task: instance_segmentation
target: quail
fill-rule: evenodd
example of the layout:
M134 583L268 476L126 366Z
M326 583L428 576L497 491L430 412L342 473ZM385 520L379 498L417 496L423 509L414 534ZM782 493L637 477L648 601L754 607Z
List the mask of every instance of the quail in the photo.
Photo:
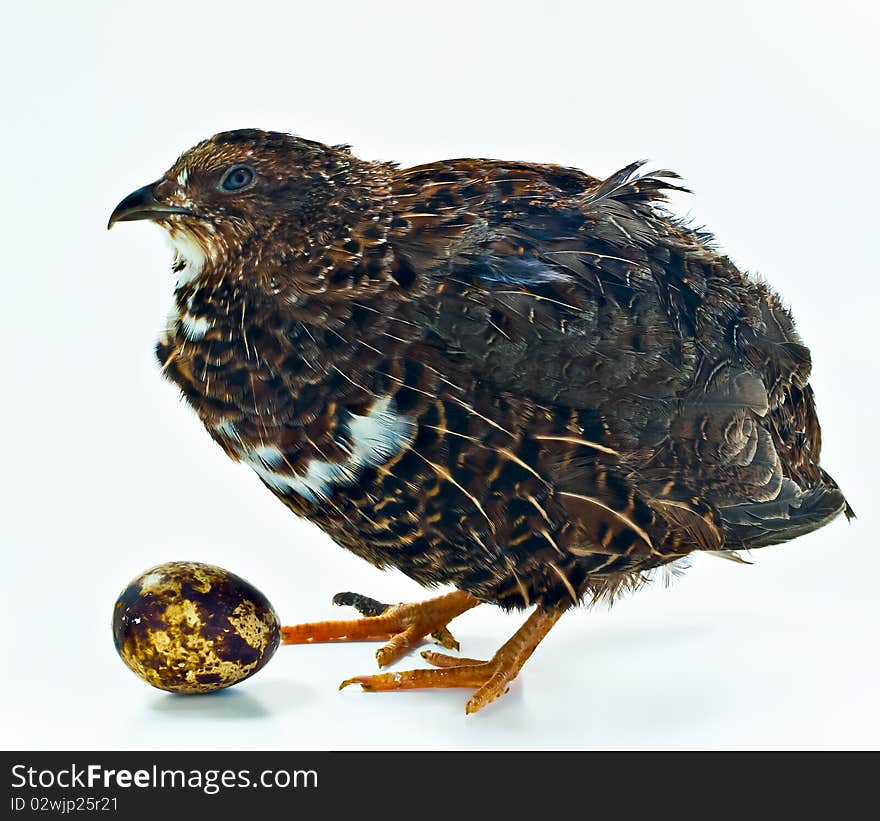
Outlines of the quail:
M568 608L609 599L643 584L654 571L699 550L729 557L804 535L852 509L819 463L821 439L810 380L811 358L781 300L763 281L746 275L714 247L711 235L675 217L664 203L668 191L684 190L677 175L632 164L604 179L556 165L482 159L447 160L409 168L357 159L347 146L331 146L282 133L248 129L220 133L185 152L161 178L121 200L109 222L150 219L166 231L173 247L174 307L155 350L162 368L230 459L247 464L282 503L326 532L334 541L380 568L394 566L423 586L449 585L454 591L419 604L384 605L354 593L336 598L361 610L363 618L284 627L285 642L380 639L379 666L389 665L430 635L447 648L458 648L447 624L481 602L532 612L515 635L486 662L427 650L429 668L351 678L367 690L445 687L475 688L465 710L475 712L502 694L541 640Z

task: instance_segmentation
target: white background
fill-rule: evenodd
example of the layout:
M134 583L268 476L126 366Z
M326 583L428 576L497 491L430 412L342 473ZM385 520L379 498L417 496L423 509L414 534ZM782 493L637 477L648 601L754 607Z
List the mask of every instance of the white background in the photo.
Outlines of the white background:
M0 224L2 228L2 531L2 745L9 748L357 748L867 748L880 743L878 701L877 379L878 233L878 5L871 3L542 2L538 3L150 3L5 3L3 14ZM282 647L264 671L234 690L207 697L176 697L148 688L114 654L109 624L114 597L133 576L163 560L194 559L223 565L262 588L287 623L344 614L328 604L332 593L348 588L394 602L426 595L405 577L372 569L287 512L245 468L230 463L159 375L151 350L171 298L168 252L158 229L142 223L104 230L110 210L126 193L156 178L187 146L219 130L246 126L290 131L327 142L351 142L357 155L411 164L458 155L559 162L602 176L640 157L679 171L696 193L675 203L711 229L738 264L768 278L791 305L814 358L814 381L825 437L823 460L860 515L789 544L756 552L752 568L698 556L690 573L667 590L659 584L606 610L572 612L550 633L505 698L474 717L464 717L465 690L370 695L335 689L342 678L374 670L371 644ZM489 656L523 620L483 606L452 625L466 655Z

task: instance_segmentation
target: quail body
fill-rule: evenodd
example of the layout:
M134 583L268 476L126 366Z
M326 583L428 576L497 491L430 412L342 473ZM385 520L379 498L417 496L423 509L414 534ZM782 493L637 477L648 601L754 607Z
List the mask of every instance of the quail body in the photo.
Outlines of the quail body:
M285 627L287 642L359 638L389 639L378 660L388 664L430 633L448 647L456 646L445 624L482 601L534 612L520 631L488 662L426 652L435 669L352 678L366 689L448 686L478 687L467 709L477 710L500 694L565 609L637 587L649 572L698 550L727 554L788 541L851 511L837 485L819 464L821 438L810 381L810 355L778 295L715 250L710 236L673 217L663 206L666 191L680 189L678 176L665 170L642 175L638 162L603 180L560 166L477 159L450 160L407 169L356 159L346 146L329 146L281 133L245 130L219 134L187 151L161 179L123 199L110 220L152 219L166 230L175 248L174 308L156 350L164 375L175 383L214 439L232 459L250 466L265 486L296 514L310 519L339 544L379 567L394 566L424 586L451 585L456 591L420 605L361 605L364 619Z

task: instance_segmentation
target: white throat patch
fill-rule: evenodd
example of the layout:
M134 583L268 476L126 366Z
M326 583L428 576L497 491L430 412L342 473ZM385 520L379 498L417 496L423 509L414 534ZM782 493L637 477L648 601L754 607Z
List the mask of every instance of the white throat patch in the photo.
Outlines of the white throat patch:
M190 283L200 275L204 268L207 261L207 256L203 247L191 234L179 225L175 225L166 234L174 252L173 267L177 268L182 262L183 266L177 272L176 290Z

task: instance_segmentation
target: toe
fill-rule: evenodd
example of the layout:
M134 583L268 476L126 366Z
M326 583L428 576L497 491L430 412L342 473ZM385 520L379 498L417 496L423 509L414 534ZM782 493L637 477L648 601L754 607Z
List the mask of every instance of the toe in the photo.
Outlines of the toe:
M391 606L364 595L351 592L342 592L335 595L332 600L332 604L339 606L349 606L354 607L362 616L372 617L379 616L386 612Z
M444 626L431 633L431 636L437 643L446 648L458 651L460 649L460 645L448 629L448 628Z
M457 657L442 653L426 650L421 653L421 656L430 664L436 667L447 668L451 668L465 666L475 666L487 664L485 661L463 657Z
M486 665L481 664L476 666L462 666L444 669L421 669L354 677L346 680L340 685L340 689L352 684L359 684L365 691L386 691L406 689L441 688L463 687L468 688L479 688L491 678L492 670Z

